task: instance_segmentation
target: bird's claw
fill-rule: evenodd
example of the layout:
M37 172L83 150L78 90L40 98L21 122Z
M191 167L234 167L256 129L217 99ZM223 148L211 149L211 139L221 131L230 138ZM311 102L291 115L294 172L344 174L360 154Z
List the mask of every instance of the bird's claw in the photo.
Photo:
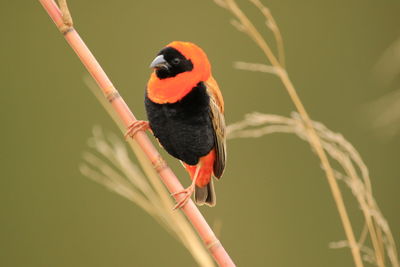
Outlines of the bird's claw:
M179 209L186 205L186 204L189 200L194 191L194 185L192 185L187 188L181 191L175 192L170 195L172 196L176 196L181 194L185 194L181 200L173 207L173 210Z
M126 140L128 137L132 138L140 131L144 131L150 129L149 123L148 121L144 121L138 120L129 125L127 130L124 136Z

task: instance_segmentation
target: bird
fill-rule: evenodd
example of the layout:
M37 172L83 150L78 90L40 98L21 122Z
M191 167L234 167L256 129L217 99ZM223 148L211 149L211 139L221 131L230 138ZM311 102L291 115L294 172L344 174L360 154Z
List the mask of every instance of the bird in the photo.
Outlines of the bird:
M163 148L171 155L180 160L192 180L190 186L181 191L172 193L175 196L183 193L183 198L175 205L174 209L181 208L187 203L193 193L195 203L200 206L205 204L212 207L217 203L212 176L218 179L223 175L226 164L226 130L224 114L224 101L218 85L211 72L211 65L205 52L198 46L192 42L173 41L160 50L149 66L153 69L146 87L144 100L148 121L138 120L129 125L126 135L132 137L139 131L150 130Z

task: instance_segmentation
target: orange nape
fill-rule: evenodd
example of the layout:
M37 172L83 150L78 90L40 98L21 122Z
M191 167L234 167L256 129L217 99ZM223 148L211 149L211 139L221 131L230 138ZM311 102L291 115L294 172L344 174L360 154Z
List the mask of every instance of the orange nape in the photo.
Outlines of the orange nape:
M216 155L215 154L215 149L212 149L208 154L200 158L198 164L202 164L201 165L196 181L196 185L199 187L205 187L210 181L212 177L213 172L213 168ZM185 168L189 173L192 180L194 179L195 174L197 166L198 165L189 165L185 163L183 163L183 164Z

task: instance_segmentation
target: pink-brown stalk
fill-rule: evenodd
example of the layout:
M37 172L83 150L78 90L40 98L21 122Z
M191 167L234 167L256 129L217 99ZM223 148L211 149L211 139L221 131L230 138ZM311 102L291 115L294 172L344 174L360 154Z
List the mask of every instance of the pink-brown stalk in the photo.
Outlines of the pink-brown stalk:
M102 90L105 96L109 101L116 112L125 125L127 127L135 121L135 117L125 102L119 94L106 74L74 28L70 27L65 27L61 11L53 0L39 0L42 5L57 26L64 34L66 40L73 49L94 79ZM189 200L182 210L196 230L213 257L220 266L235 266L232 260L192 200ZM173 172L166 164L145 133L141 131L134 136L134 140L136 141L152 163L156 169L162 181L171 193L183 190L183 187ZM174 197L178 202L183 196L178 195Z

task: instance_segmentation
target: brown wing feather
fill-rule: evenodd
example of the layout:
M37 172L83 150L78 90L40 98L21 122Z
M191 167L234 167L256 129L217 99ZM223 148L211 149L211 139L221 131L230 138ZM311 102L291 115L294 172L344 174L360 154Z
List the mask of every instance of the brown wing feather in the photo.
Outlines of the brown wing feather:
M218 85L212 76L206 83L207 91L210 96L210 115L215 133L215 143L216 157L213 168L214 176L218 178L222 176L226 163L226 129L224 115L224 104L221 92L220 91Z

